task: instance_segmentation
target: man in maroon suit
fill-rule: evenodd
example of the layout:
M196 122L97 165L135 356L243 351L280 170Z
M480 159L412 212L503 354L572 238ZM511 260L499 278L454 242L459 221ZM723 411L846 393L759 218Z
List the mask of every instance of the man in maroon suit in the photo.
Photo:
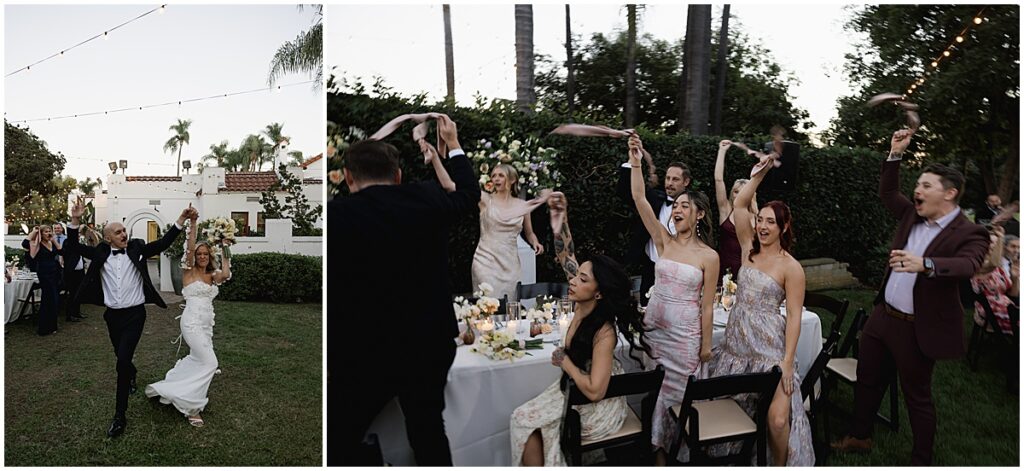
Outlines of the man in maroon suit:
M869 452L872 446L870 437L874 420L894 367L897 371L906 402L914 439L911 465L931 465L937 420L931 394L932 374L936 360L959 358L963 355L963 312L959 299L959 284L974 274L981 264L988 250L988 235L983 226L972 223L963 215L958 205L965 179L959 171L940 164L926 166L917 181L913 202L899 192L899 166L912 134L908 129L893 134L890 156L883 162L879 190L883 203L899 221L882 287L875 300L875 307L861 334L855 393L854 423L850 434L831 445L837 451Z

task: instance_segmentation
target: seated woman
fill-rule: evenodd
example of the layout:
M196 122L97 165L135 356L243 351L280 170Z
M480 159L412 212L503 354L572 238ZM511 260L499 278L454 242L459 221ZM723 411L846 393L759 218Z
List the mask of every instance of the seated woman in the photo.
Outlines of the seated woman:
M1000 265L1003 258L1005 230L1002 226L992 226L989 254L975 276L971 280L971 285L975 293L983 293L992 309L999 327L1003 333L1012 335L1011 320L1008 313L1009 305L1016 305L1012 299L1019 296L1019 262L1012 263L1008 272ZM985 326L985 312L980 302L975 302L974 322L980 326ZM988 331L993 331L992 326L988 326Z
M603 400L612 375L621 373L622 369L613 356L619 334L623 334L630 345L630 356L639 362L640 358L632 355L638 349L650 354L636 304L630 293L631 283L621 265L605 255L598 255L580 265L574 256L574 246L566 217L567 203L563 194L554 192L548 200L555 239L556 257L569 279L569 298L576 303L574 318L568 327L564 348L558 348L552 355L552 364L564 370L561 380L554 383L538 396L517 408L512 414L510 429L513 465L540 466L566 466L559 440L565 397L562 389L570 377L592 403L575 407L580 414L582 439L597 439L619 430L625 420L627 404L624 397ZM639 332L638 346L631 332Z

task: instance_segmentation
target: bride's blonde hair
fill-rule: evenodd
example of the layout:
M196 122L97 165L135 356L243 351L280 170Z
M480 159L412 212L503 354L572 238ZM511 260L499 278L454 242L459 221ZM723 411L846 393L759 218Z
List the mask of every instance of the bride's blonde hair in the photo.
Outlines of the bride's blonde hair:
M212 247L207 241L203 241L197 243L193 252L192 257L192 267L194 268L198 266L196 259L198 255L198 251L200 247L206 247L209 255L209 262L206 268L205 273L211 273L216 272L217 268L215 264L215 256L213 252Z

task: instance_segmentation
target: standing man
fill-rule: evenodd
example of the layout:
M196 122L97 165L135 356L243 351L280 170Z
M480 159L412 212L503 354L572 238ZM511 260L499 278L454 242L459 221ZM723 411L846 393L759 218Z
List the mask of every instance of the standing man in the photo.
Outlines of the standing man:
M108 438L121 435L126 427L126 413L129 394L136 391L136 369L132 361L135 350L142 334L146 317L145 303L153 303L164 309L166 305L154 287L148 272L146 260L170 247L179 233L186 218L190 217L196 210L190 207L183 210L176 223L161 239L148 243L140 239L129 239L126 229L121 223L113 222L106 225L103 232L104 241L93 247L80 244L78 231L80 219L86 209L80 200L72 207L72 220L68 227L67 242L64 248L65 253L78 255L92 261L73 299L77 302L106 306L104 316L116 358L117 381L115 414L107 433Z
M854 422L850 434L831 445L837 451L866 453L872 448L871 433L874 419L895 367L905 397L913 435L911 466L926 466L932 463L937 418L930 391L935 360L959 358L964 354L962 306L959 301L959 286L977 271L988 251L989 237L983 226L972 223L962 214L958 204L966 178L958 171L940 164L927 165L917 181L912 201L899 192L899 166L912 134L908 129L894 132L889 157L881 164L880 197L893 216L899 221L882 287L875 300L875 307L861 334L855 393Z
M66 322L78 322L86 317L81 312L81 303L75 296L84 278L85 270L84 258L77 252L65 251L62 257L63 267L63 287L66 292L65 308ZM55 238L63 235L63 226L60 224L54 224L54 228ZM65 235L61 242L62 246L67 239ZM61 232L56 236L59 227Z
M448 253L450 227L478 208L481 193L474 171L459 142L455 123L445 115L437 120L440 135L450 149L448 169L457 189L449 193L435 181L402 184L398 150L390 144L369 139L352 144L345 154L344 177L352 195L337 197L327 204L329 313L328 326L328 465L378 465L380 457L361 443L376 415L396 396L405 417L406 431L418 466L451 466L452 458L443 423L444 393L448 372L454 359L458 329L452 305ZM421 149L427 149L438 158L436 149L421 140Z
M668 165L665 176L664 189L657 188L657 177L652 167L650 178L652 185L647 188L645 196L661 222L671 234L675 235L675 225L669 224L674 200L687 189L692 179L689 167L682 162L673 162ZM626 263L640 266L642 279L640 290L642 304L647 305L647 299L645 295L654 283L654 266L658 259L656 246L643 224L638 211L632 210L631 215L631 237L625 259ZM630 165L628 161L620 167L617 189L618 194L631 208L635 208L630 185ZM645 159L649 161L649 153L642 149Z

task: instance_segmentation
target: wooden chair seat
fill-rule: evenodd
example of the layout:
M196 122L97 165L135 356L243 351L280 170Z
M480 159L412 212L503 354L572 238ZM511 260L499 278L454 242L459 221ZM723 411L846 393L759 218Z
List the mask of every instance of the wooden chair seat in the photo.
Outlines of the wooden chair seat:
M613 433L597 439L581 439L581 446L586 447L604 442L618 439L642 433L642 424L640 419L632 409L627 406L627 412L625 420L619 430Z
M694 402L693 406L698 412L701 424L699 440L704 441L752 433L757 431L756 425L742 408L731 398L698 402ZM674 417L678 418L681 405L671 407ZM689 432L689 422L684 428Z
M827 365L828 370L839 375L850 382L857 382L857 376L856 372L857 368L857 358L844 357L842 358L834 358L830 360Z

